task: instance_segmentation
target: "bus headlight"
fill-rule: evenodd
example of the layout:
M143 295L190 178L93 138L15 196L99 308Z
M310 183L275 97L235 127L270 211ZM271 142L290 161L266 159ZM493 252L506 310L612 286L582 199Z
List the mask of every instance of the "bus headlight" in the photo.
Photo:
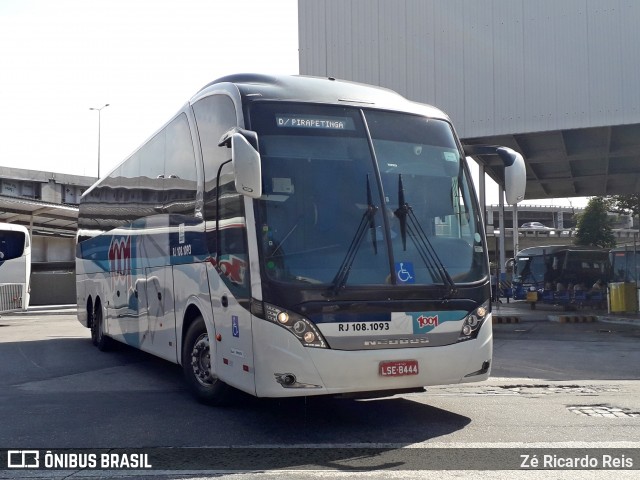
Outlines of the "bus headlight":
M325 340L315 325L306 318L294 312L288 311L276 306L264 302L264 318L269 321L284 328L294 335L305 347L328 348Z
M473 339L477 337L480 328L489 315L488 302L469 313L465 319L458 339L459 342Z
M289 321L289 317L288 313L284 312L280 312L277 316L277 321L281 324L286 325Z

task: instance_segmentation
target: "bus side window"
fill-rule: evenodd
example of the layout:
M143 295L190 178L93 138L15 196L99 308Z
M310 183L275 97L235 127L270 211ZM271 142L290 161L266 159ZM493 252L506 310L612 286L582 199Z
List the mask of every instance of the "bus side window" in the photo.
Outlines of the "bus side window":
M244 197L236 192L232 164L228 163L221 166L231 158L230 149L225 146L217 146L223 134L236 125L237 121L234 104L230 98L224 95L213 95L200 100L193 105L203 158L205 180L204 203L204 217L208 224L215 222L215 228L207 228L207 242L210 255L217 257L218 272L227 287L239 302L248 304L250 296L249 265L244 204Z
M176 213L188 215L193 215L195 207L197 173L196 169L194 152L188 122L184 113L172 121L166 128L164 183L164 209L169 213Z
M203 159L205 176L204 195L204 220L216 220L216 179L219 167L225 162L231 159L231 152L229 148L217 144L224 133L237 124L237 119L233 102L230 98L224 95L214 95L201 99L192 106L196 120Z
M217 223L217 228L213 233L216 239L215 245L217 250L217 267L223 281L238 301L250 300L249 259L246 235L246 220L244 214L244 197L236 192L232 165L228 163L222 167L220 176L219 207L220 216Z
M145 207L147 211L152 211L156 214L162 213L162 209L164 194L165 143L166 137L166 131L162 130L156 135L136 153L140 165L139 172L140 177L139 179L141 202Z

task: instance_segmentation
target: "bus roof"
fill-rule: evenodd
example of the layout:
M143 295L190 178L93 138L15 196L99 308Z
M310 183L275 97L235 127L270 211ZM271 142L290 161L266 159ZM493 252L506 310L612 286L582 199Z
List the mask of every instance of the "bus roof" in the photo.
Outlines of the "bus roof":
M607 252L610 250L598 247L594 247L571 245L549 245L543 246L529 247L519 251L517 254L518 257L524 256L549 255L563 251L582 251L603 252Z
M28 229L24 226L18 224L6 223L0 222L0 231L17 231L22 232L28 234Z
M262 100L270 100L327 104L338 104L406 112L444 120L451 122L449 118L444 112L433 106L411 101L394 91L386 88L332 78L292 75L272 75L248 73L225 76L211 82L200 89L188 102L192 104L202 98L221 91L241 99L243 103ZM152 138L174 118L184 111L185 105L128 156L116 165L83 193L84 198L145 144L148 140Z
M244 102L259 100L271 100L351 105L403 111L424 115L449 121L449 117L442 111L432 106L411 101L394 91L389 89L365 84L332 78L305 76L278 76L259 74L236 74L220 78L206 85L193 97L192 102L220 88L225 84L232 84L237 88Z
M640 245L624 245L626 246L621 246L615 247L610 249L611 252L640 252Z

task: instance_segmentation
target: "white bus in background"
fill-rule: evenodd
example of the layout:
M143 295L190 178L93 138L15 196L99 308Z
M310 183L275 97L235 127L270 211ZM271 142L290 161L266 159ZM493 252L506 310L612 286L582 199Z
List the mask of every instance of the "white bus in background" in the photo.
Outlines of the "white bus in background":
M6 312L20 310L27 310L29 304L30 292L31 257L31 244L29 232L24 226L6 223L0 223L0 312Z
M508 148L476 145L463 148L447 116L437 108L408 101L390 90L327 78L232 75L207 84L171 120L119 166L85 192L80 201L76 283L79 321L91 330L92 342L102 351L114 339L182 365L187 382L199 400L213 404L225 403L232 387L262 398L336 394L381 395L422 390L427 385L482 381L489 377L492 355L492 335L488 254L482 220L465 155L493 155L505 164L507 201L512 205L524 197L525 173L522 156Z

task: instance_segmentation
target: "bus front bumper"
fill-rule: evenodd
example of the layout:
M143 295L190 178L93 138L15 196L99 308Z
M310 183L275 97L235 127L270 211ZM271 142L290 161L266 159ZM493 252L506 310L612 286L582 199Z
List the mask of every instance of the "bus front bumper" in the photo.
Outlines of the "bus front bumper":
M405 390L432 385L443 385L482 381L489 377L492 354L492 318L490 314L483 324L476 339L445 346L350 351L303 347L297 339L283 328L263 320L253 321L256 395L260 397L283 397L342 394L374 391ZM418 366L398 375L381 375L381 364L407 361Z

